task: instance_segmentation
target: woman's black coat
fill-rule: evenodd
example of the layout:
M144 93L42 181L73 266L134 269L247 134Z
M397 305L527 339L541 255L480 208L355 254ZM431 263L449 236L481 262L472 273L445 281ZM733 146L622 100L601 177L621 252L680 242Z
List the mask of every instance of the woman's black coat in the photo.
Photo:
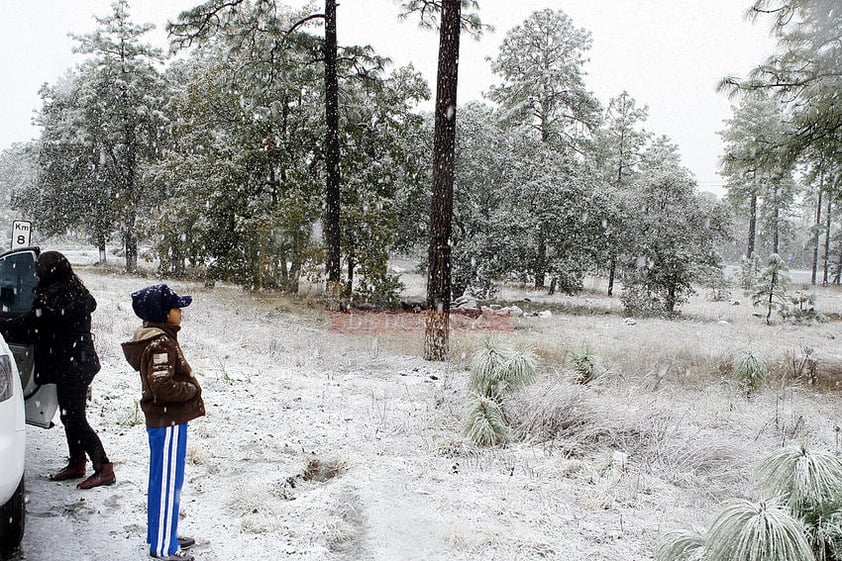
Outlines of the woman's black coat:
M36 289L32 308L28 313L3 323L3 330L11 340L34 344L35 381L39 384L89 384L100 368L100 362L94 346L91 331L91 315L98 303L75 275L57 279L41 278Z

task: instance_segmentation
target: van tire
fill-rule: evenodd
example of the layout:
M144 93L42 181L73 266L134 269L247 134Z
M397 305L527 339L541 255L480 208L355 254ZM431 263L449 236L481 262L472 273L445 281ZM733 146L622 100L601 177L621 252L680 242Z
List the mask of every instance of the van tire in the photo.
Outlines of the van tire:
M23 538L25 527L25 491L24 480L23 475L19 484L14 494L6 504L0 506L0 552L9 552L19 546Z

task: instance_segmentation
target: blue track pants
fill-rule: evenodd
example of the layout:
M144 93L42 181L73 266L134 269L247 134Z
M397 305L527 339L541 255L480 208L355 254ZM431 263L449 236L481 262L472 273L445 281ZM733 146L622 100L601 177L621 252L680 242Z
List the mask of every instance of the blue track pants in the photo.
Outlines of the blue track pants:
M148 526L147 539L151 554L161 556L173 555L178 549L177 530L179 515L180 495L183 484L187 436L187 423L163 428L147 428L150 451L150 462L148 492Z

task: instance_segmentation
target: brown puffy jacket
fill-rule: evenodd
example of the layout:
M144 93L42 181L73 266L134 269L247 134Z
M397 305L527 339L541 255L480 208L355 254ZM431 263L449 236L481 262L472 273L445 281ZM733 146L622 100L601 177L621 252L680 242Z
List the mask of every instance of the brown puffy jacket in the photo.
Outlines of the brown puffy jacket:
M183 354L177 339L179 327L165 324L147 323L136 330L132 340L122 344L125 357L133 368L140 372L142 384L142 396L140 404L146 418L146 426L150 428L160 428L185 423L205 414L201 388Z

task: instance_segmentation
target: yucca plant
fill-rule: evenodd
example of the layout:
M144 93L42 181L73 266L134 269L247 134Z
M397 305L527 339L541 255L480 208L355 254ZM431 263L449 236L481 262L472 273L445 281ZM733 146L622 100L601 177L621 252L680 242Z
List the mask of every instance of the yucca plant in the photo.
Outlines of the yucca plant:
M469 407L467 414L465 436L479 446L493 446L507 442L509 430L502 407L499 403L490 397L478 396Z
M704 561L816 561L807 537L804 523L791 515L786 508L773 502L763 502L755 503L745 500L738 500L728 505L717 518L710 529L705 540Z
M733 365L733 370L741 390L747 397L757 392L762 386L766 379L768 372L766 365L762 362L751 352L747 352Z
M570 353L569 360L571 366L576 373L576 383L586 384L591 381L596 377L596 361L595 356L592 350L587 347L581 350L575 350Z
M478 395L492 397L499 400L506 394L521 388L529 383L534 379L536 368L534 352L530 349L516 351L505 347L494 339L485 339L482 346L474 355L472 361L471 375L469 381L469 389Z
M767 495L777 497L789 507L794 515L799 517L807 524L808 534L817 559L822 561L828 557L828 552L838 549L842 546L842 529L839 510L842 505L842 460L830 452L811 450L804 442L800 445L779 449L766 458L757 468L761 487Z
M704 555L705 536L701 531L694 528L682 528L666 532L661 538L656 546L655 557L657 561L704 561Z
M793 512L796 516L807 517L813 512L832 512L838 508L842 499L842 460L830 452L810 450L805 442L801 444L780 449L774 452L759 464L757 471L762 489L770 496L779 497Z
M474 396L466 416L465 435L478 445L487 446L495 445L506 441L508 437L508 426L503 407L503 400L506 395L530 383L535 378L536 364L534 353L531 349L516 351L505 347L494 339L486 339L479 350L473 355L469 388Z

